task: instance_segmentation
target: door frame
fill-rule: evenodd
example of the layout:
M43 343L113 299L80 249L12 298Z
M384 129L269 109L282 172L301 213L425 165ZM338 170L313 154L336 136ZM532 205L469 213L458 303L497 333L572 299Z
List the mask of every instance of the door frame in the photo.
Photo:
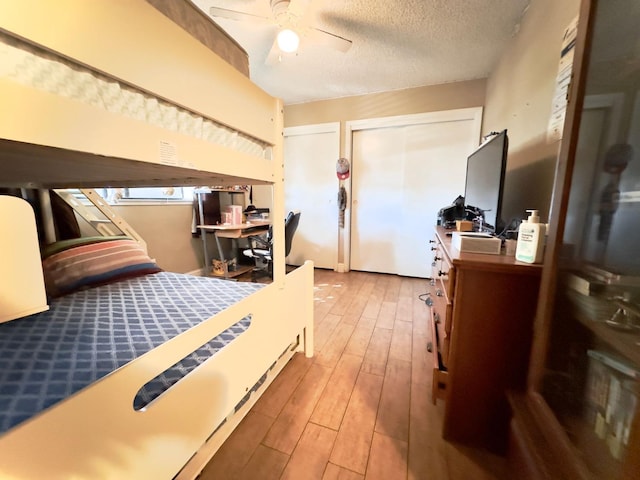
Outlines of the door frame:
M391 127L400 127L423 124L470 120L474 123L473 127L479 143L481 134L483 106L405 115L393 116L350 121L345 122L345 152L350 163L353 164L353 158L352 144L354 132L364 130ZM352 202L351 185L352 179L345 183L348 197L348 207L345 214L343 264L339 265L338 271L349 271L351 266L351 220ZM352 170L351 177L358 174Z
M334 134L336 142L335 146L336 152L336 157L334 161L337 161L340 155L340 144L341 126L340 122L328 122L326 123L287 127L283 128L283 144L286 137L320 134ZM332 267L334 271L338 271L339 254L340 234L336 215L336 221L335 225L336 233L336 243L332 260L333 265Z

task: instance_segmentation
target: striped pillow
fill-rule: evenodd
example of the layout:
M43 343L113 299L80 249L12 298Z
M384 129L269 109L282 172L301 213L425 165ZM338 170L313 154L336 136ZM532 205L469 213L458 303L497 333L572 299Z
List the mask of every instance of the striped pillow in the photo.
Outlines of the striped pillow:
M126 236L90 236L86 237L82 237L64 240L59 240L44 246L41 249L41 258L44 259L59 252L73 248L78 246L108 241L123 239L131 240L131 238Z
M124 279L162 271L148 256L136 241L129 239L118 239L76 246L59 252L49 256L43 260L43 269L47 293L51 297L58 297L79 290L109 283Z

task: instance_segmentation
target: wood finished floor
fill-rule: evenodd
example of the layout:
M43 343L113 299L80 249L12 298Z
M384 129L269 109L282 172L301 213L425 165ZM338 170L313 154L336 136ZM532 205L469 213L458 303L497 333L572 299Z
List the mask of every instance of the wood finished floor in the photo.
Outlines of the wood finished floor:
M297 353L202 472L200 480L249 479L396 480L488 480L504 478L504 459L485 452L452 444L441 439L443 408L441 400L435 407L431 402L431 377L426 346L430 338L427 307L417 296L425 291L425 280L359 272L340 273L324 270L315 270L315 356L309 359Z

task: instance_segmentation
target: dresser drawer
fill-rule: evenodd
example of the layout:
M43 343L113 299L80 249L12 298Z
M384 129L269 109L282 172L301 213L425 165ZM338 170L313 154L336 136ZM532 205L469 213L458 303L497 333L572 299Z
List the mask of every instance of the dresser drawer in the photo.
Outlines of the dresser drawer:
M432 295L435 295L434 300L441 298L445 300L442 306L438 305L437 312L441 320L444 324L444 330L447 336L451 333L453 314L454 283L456 274L456 269L450 262L444 250L444 247L437 238L433 243L433 247L434 255L432 265L432 284L435 288L432 289Z
M450 342L450 336L446 334L445 333L444 338L441 339L440 346L441 356L443 365L445 369L448 364L449 360Z
M442 318L441 310L445 303L442 299L436 297L428 302L430 310L429 323L432 341L427 348L431 354L432 382L432 400L434 404L438 398L444 399L447 385L446 356L448 353L448 341L444 329L444 322ZM443 347L446 343L446 353L443 351ZM436 290L432 287L431 291Z
M439 292L440 291L450 304L453 298L455 275L455 269L450 262L448 257L445 253L443 245L436 239L435 243L431 278L434 279Z
M446 390L448 374L445 367L442 365L441 356L437 343L437 325L432 318L430 322L431 326L431 332L433 340L430 346L430 351L432 355L432 360L431 364L432 368L432 401L435 405L437 399L444 399Z
M453 303L449 300L444 306L444 329L448 338L450 336L452 327L453 319Z
M434 296L434 300L437 304L437 311L439 319L443 322L445 332L449 335L451 332L453 313L453 295L448 295L441 283L436 282L435 288L432 291Z
M448 356L449 334L446 330L446 318L448 310L452 310L444 295L440 296L436 295L433 299L433 303L431 307L432 314L431 317L437 336L437 343L438 351L440 354L440 360L442 367L446 368L448 364ZM437 287L432 290L435 291L439 291Z
M442 262L447 266L446 270L440 270L438 278L438 282L443 293L449 304L453 301L456 270L453 266L449 266L446 262Z

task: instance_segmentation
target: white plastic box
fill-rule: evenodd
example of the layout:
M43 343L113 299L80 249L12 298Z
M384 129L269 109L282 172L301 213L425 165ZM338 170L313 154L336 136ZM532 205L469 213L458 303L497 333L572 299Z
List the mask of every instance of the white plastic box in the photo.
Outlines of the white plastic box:
M474 232L452 232L452 246L461 252L468 253L494 254L499 255L501 252L501 240L486 233Z

